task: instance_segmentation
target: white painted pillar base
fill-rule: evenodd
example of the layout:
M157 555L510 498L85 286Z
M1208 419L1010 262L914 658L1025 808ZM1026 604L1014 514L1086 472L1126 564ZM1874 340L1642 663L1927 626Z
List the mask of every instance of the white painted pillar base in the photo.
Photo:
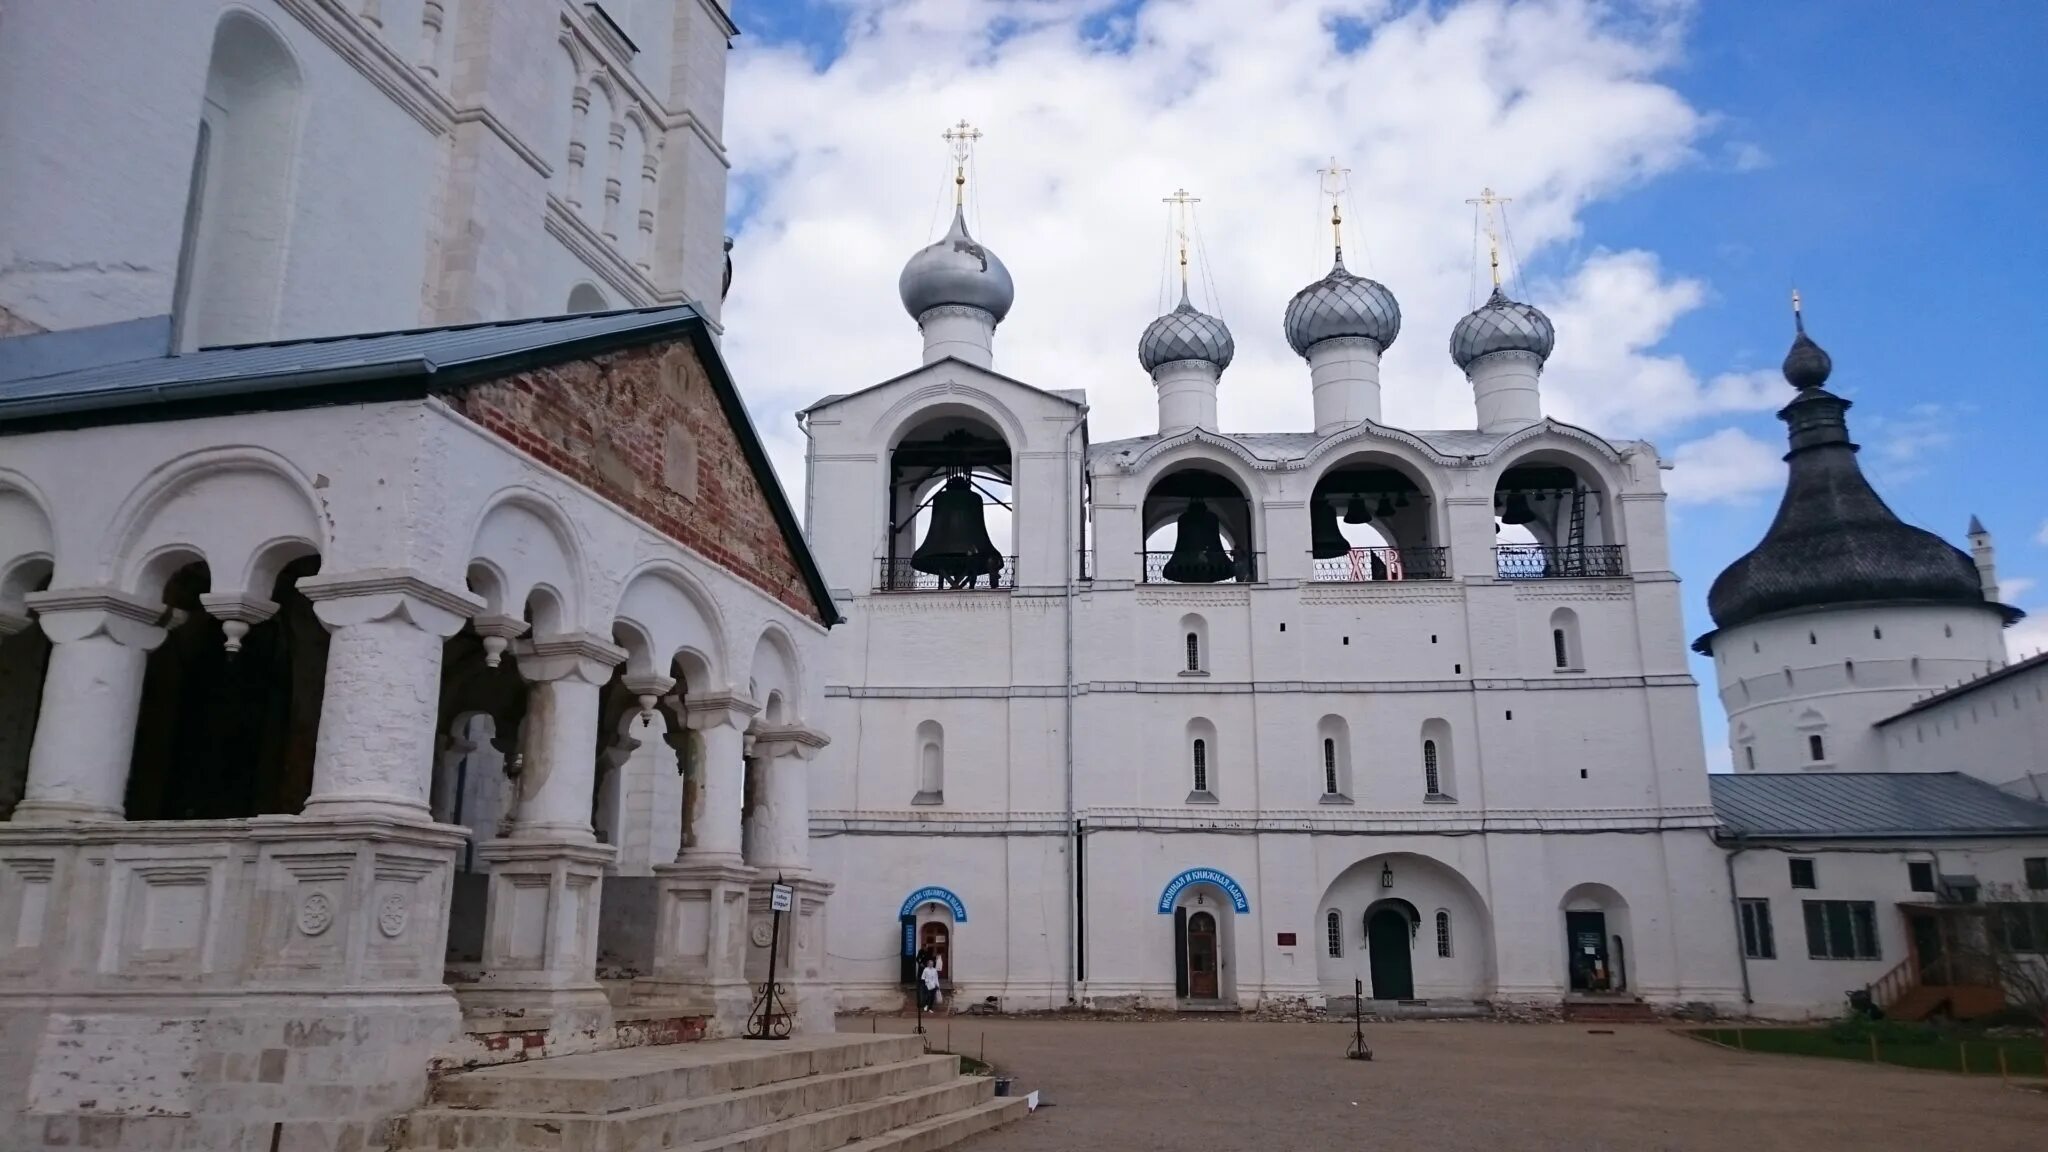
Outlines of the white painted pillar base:
M25 598L52 643L23 798L11 818L19 824L121 820L148 653L163 641L166 631L155 623L164 615L163 605L146 603L109 588L44 591Z
M595 976L602 877L616 854L612 847L582 842L555 842L510 838L487 841L475 848L477 858L489 863L489 889L480 979L476 985L457 990L466 1010L545 1010L552 1013L549 1026L553 1032L610 1025L610 1004Z
M829 1033L835 1030L837 999L826 953L826 906L835 886L819 878L784 874L782 880L794 889L792 910L782 916L781 958L777 961L776 982L783 988L783 1002L794 1021L796 1033ZM746 976L751 990L757 994L767 978L769 945L775 940L771 894L777 873L765 869L758 872L748 900Z
M331 635L311 791L303 811L309 817L381 816L406 821L432 821L429 796L438 743L437 727L443 642L484 605L476 596L439 586L409 568L308 576L296 582Z
M742 1033L752 998L746 968L749 893L757 871L736 863L685 863L656 866L657 907L653 973L635 986L636 1000L711 1017L706 1037L731 1036Z

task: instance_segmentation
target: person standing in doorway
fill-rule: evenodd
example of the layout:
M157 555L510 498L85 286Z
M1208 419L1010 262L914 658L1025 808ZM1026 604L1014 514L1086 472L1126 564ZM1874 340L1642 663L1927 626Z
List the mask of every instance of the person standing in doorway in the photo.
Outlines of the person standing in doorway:
M940 972L938 958L933 950L927 949L921 955L919 963L919 989L920 1005L923 1010L937 1010L940 1003Z

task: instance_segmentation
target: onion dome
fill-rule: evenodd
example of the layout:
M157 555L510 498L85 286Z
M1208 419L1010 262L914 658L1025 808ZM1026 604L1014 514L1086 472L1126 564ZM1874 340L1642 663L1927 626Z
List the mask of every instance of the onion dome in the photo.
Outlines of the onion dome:
M1539 359L1547 359L1554 346L1555 330L1549 318L1534 306L1511 300L1497 284L1487 301L1456 323L1450 339L1450 356L1462 371L1482 356L1505 351L1533 352Z
M1184 286L1183 295L1177 307L1148 325L1138 343L1138 354L1141 365L1149 373L1162 364L1190 360L1210 362L1220 371L1228 366L1234 357L1234 338L1222 320L1199 311L1191 304Z
M948 232L940 240L916 252L905 265L899 280L899 293L906 309L914 319L934 308L951 305L977 308L992 315L998 323L1005 317L1015 298L1011 276L996 254L970 237L962 211L958 207Z
M1340 248L1330 272L1324 278L1300 290L1288 303L1283 326L1291 347L1305 358L1313 345L1335 337L1358 337L1373 340L1383 351L1390 346L1400 331L1401 317L1399 305L1391 291L1372 279L1352 275L1343 265Z
M1937 535L1901 521L1870 486L1856 460L1857 447L1849 438L1844 415L1852 403L1821 388L1832 366L1829 356L1803 332L1803 323L1782 370L1799 394L1778 414L1789 429L1788 481L1781 505L1763 540L1719 575L1709 590L1709 609L1717 629L1727 629L1770 614L1857 604L1902 603L1984 607L2017 619L2017 611L1986 601L1973 559ZM1711 633L1694 644L1702 652L1711 651Z

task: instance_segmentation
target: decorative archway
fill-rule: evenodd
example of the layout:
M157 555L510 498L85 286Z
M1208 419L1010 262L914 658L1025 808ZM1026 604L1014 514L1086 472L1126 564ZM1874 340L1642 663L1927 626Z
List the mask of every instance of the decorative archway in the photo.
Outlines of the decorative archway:
M941 886L926 886L913 891L904 901L899 911L899 916L906 917L913 916L920 907L932 904L941 904L948 908L956 925L968 922L968 914L963 900L951 890Z
M1162 915L1173 915L1177 901L1184 889L1194 884L1206 884L1219 889L1229 897L1233 911L1240 914L1250 913L1249 903L1242 886L1232 877L1218 869L1202 867L1188 869L1174 876L1162 891L1156 911Z
M1367 995L1384 998L1383 967L1396 940L1391 918L1399 920L1399 960L1403 961L1412 996L1426 999L1485 1000L1495 988L1494 932L1486 902L1470 881L1452 863L1415 852L1386 852L1365 857L1342 869L1327 885L1316 907L1326 919L1325 937L1316 953L1316 976L1327 997L1351 997L1360 986ZM1420 936L1419 927L1435 927L1432 912L1445 912L1445 936L1456 935L1457 948L1436 948L1434 937ZM1379 935L1373 932L1374 919L1381 919Z

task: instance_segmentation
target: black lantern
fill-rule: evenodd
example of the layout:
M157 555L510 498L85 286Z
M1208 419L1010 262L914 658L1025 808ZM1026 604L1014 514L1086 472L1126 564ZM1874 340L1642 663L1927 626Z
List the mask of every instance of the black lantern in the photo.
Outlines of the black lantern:
M1382 871L1380 875L1380 887L1384 890L1393 888L1394 878L1390 863L1384 863Z

